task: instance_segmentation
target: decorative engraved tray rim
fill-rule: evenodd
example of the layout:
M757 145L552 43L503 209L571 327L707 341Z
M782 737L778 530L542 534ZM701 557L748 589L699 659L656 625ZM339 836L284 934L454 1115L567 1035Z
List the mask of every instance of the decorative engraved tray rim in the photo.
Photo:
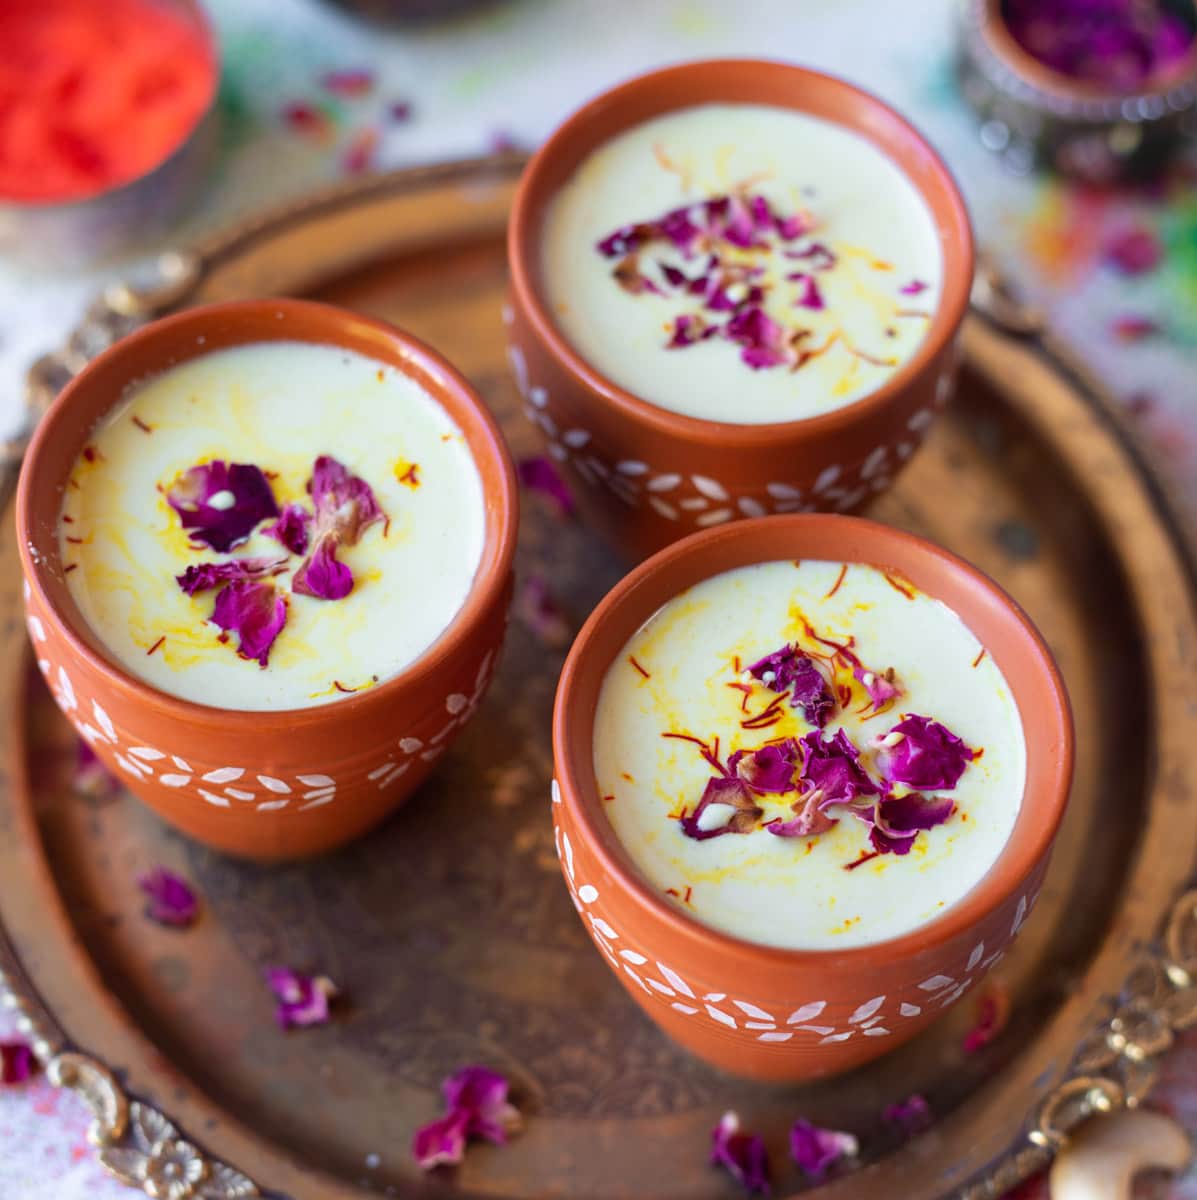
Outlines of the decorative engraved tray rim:
M1156 1060L1173 1041L1173 1032L1197 1023L1197 890L1175 895L1191 875L1197 811L1186 799L1184 722L1158 725L1162 768L1148 787L1163 791L1128 870L1124 909L1069 998L1024 1049L1020 1063L1041 1064L1033 1076L1011 1064L1002 1094L1025 1115L1018 1137L982 1177L958 1178L948 1161L940 1189L972 1199L995 1196L1046 1164L1074 1126L1094 1112L1138 1104L1153 1083ZM476 203L478 231L494 230L523 161L517 154L398 171L334 187L220 234L192 251L162 256L160 284L146 291L116 286L97 302L61 350L38 361L28 375L31 424L64 382L104 345L138 323L181 306L243 290L262 294L253 273L290 237L323 223L323 246L301 267L276 268L274 292L304 288L420 241L421 230L389 234L372 211L422 188L463 185L464 203ZM1169 577L1134 576L1128 581L1140 607L1186 613L1189 627L1197 626L1197 554L1168 485L1155 474L1112 401L1028 311L1009 300L990 273L981 274L965 336L966 354L983 364L998 354L1013 354L1026 386L1067 389L1082 397L1068 436L1089 439L1115 455L1109 469L1139 483L1133 495L1097 489L1101 520L1118 535L1125 559L1148 565L1162 556ZM150 1195L166 1194L161 1168L171 1154L188 1163L194 1187L178 1197L228 1198L261 1194L248 1177L186 1141L156 1106L132 1098L103 1062L80 1050L36 994L23 967L42 952L0 921L0 1002L13 1010L53 1083L79 1092L95 1114L90 1136L111 1173ZM276 1144L222 1113L219 1146L232 1161L267 1158L286 1177L259 1181L264 1188L293 1187L296 1195L361 1196L342 1180L292 1159ZM880 1171L900 1171L902 1163L942 1161L954 1131L967 1127L970 1099L928 1134L865 1169L819 1190L828 1198L852 1196ZM1191 669L1194 646L1150 644L1146 649L1154 679L1176 697L1177 711L1197 712L1197 673ZM154 1052L146 1036L131 1025L88 957L76 956L89 984L89 1001L104 1007L104 1025L122 1026L143 1057ZM44 858L38 861L36 899L69 938L74 930ZM0 464L0 502L6 500L29 430L5 445ZM18 845L38 843L31 810L20 806L10 836ZM12 677L0 682L15 713L13 746L25 744L24 722ZM1070 1055L1052 1058L1065 1030ZM23 637L18 622L8 645Z

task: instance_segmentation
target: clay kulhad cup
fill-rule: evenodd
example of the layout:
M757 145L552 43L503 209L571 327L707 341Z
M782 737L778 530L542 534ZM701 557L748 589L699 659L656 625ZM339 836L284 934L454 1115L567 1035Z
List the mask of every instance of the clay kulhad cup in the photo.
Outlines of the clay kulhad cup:
M584 516L634 561L694 531L745 517L809 511L856 511L890 485L913 454L952 392L957 360L957 338L973 279L973 243L966 206L946 167L920 134L882 101L842 80L777 61L727 60L690 63L650 72L605 92L568 118L534 154L520 182L509 224L510 301L506 310L511 366L526 402L525 413L567 476ZM553 318L541 276L542 235L550 202L587 156L622 131L672 110L721 101L789 108L838 123L872 141L897 163L922 196L938 232L944 264L941 300L915 353L876 390L841 408L809 418L774 424L742 425L689 417L652 405L609 380L573 348Z
M915 1036L975 986L1000 958L1035 906L1068 797L1073 765L1073 730L1066 692L1049 650L1024 613L998 586L964 561L913 535L858 518L820 514L776 517L720 527L674 544L639 566L604 598L580 632L565 664L556 698L553 732L555 771L552 809L557 850L570 894L591 939L630 995L670 1038L717 1067L753 1079L796 1082L839 1072L864 1064ZM832 952L769 948L717 931L685 915L642 877L619 841L603 809L593 767L593 729L599 693L607 670L635 631L667 601L707 577L742 566L780 559L815 559L881 565L898 570L923 591L951 607L986 647L1007 680L1021 715L1027 755L1026 787L1011 836L993 867L971 891L933 920L898 938Z
M17 518L28 625L37 663L64 715L129 789L171 825L217 849L261 860L307 857L350 841L383 820L414 792L473 715L488 687L505 633L518 515L514 470L500 431L476 392L450 364L415 338L383 322L323 304L284 298L203 306L155 322L129 335L99 356L68 384L39 425L24 462L17 495ZM373 688L320 706L284 711L245 712L206 706L171 696L126 673L109 655L72 601L57 542L62 493L78 455L97 425L135 382L210 351L254 342L295 340L345 347L394 367L418 381L460 427L482 480L486 508L484 550L471 590L447 629L412 665Z

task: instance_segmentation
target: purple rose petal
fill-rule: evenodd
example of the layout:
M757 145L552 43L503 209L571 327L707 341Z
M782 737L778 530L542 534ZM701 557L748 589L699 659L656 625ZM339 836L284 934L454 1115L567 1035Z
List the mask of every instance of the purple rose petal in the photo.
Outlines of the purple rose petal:
M183 526L194 540L201 541L217 552L224 553L246 540L261 521L278 516L279 511L268 480L259 467L249 464L229 464L220 460L190 468L178 477L166 494L167 501L179 516Z
M188 883L178 875L162 867L156 867L150 872L138 878L137 883L147 899L146 915L159 924L177 927L187 927L194 923L198 915L199 907L197 896Z
M571 516L575 510L574 501L564 481L554 465L547 457L535 456L519 460L517 464L517 472L520 484L528 490L545 496L557 509L561 516L566 517Z
M822 807L825 797L818 787L809 787L792 807L796 815L788 820L772 820L765 827L771 835L788 838L792 837L801 838L821 834L829 830L837 823L836 819L828 814Z
M751 791L743 781L734 777L717 777L709 780L697 807L693 813L680 818L679 823L684 835L695 840L705 840L728 833L741 834L752 832L763 810L755 804Z
M844 1159L853 1158L858 1154L859 1146L857 1138L851 1134L819 1127L800 1117L793 1125L790 1135L791 1155L806 1176L816 1181L822 1180L831 1168Z
M0 1041L0 1085L11 1086L23 1083L29 1079L36 1070L37 1061L29 1045L21 1041Z
M767 1195L771 1192L767 1151L761 1137L740 1132L738 1116L729 1110L712 1131L710 1164L723 1166L744 1188L748 1194L758 1193Z
M904 1100L890 1105L883 1110L882 1118L885 1123L896 1126L908 1133L920 1132L930 1127L934 1120L930 1106L925 1098L917 1093L913 1093Z
M918 295L925 291L929 288L929 284L919 279L913 279L898 289L900 294L910 296Z
M670 338L666 345L667 349L683 348L715 336L718 332L718 326L705 324L701 316L684 314L675 318Z
M747 667L748 673L776 693L790 692L790 707L801 709L806 720L819 729L825 725L835 707L835 702L824 678L810 657L803 654L792 645L787 644Z
M758 306L742 308L723 326L725 337L741 346L741 359L753 369L764 369L787 362L790 356L783 343L783 329L767 315L763 309Z
M879 710L887 703L901 696L902 690L897 682L892 668L883 673L878 673L858 664L853 669L853 675L863 686L874 708Z
M293 555L302 555L306 553L309 545L309 528L313 519L312 514L298 504L289 504L282 511L278 519L261 532L279 541Z
M468 1114L461 1111L452 1111L445 1116L424 1125L417 1129L412 1141L412 1154L421 1170L429 1170L442 1165L458 1165L463 1161L466 1144L466 1126L468 1122Z
M1011 1009L1011 1001L1009 993L1003 985L994 980L977 1000L976 1020L962 1041L962 1052L967 1055L976 1054L996 1039L1008 1022Z
M441 1164L456 1164L462 1162L467 1141L471 1138L482 1139L498 1145L506 1145L509 1135L521 1126L520 1114L508 1100L509 1084L503 1075L482 1066L467 1066L447 1078L441 1086L447 1110L446 1115L419 1128L413 1138L412 1151L418 1165L427 1170Z
M909 852L919 832L942 824L950 818L955 808L953 800L940 797L926 797L916 791L902 796L889 796L879 801L874 808L870 838L872 845L878 852L904 855Z
M802 284L799 296L795 302L795 306L818 311L824 310L826 306L823 297L816 280L812 275L804 275L799 273L798 278ZM786 278L796 278L791 275Z
M103 763L96 754L91 744L81 738L77 744L75 768L72 779L72 788L76 794L96 799L107 799L118 794L121 789L121 782Z
M183 592L190 596L235 581L247 581L278 573L285 569L285 559L243 558L223 561L192 564L180 575L176 576L176 581Z
M239 638L239 651L244 657L257 660L263 668L267 665L271 647L286 623L287 609L285 600L279 596L271 583L238 581L226 585L218 595L211 620L222 629L237 633Z
M801 753L796 742L791 738L782 742L768 744L755 751L737 751L728 761L728 769L753 791L762 794L782 794L795 790L795 777Z
M876 740L878 769L887 780L925 791L952 789L974 756L974 751L944 726L923 716L906 715L903 719Z
M334 533L321 536L313 551L292 576L292 590L297 593L324 600L336 601L342 599L352 591L355 582L350 568L336 559L338 540Z
M368 527L385 519L385 515L377 502L370 486L361 478L351 474L343 464L330 456L324 455L316 458L309 487L315 510L315 528L312 537L317 540L330 533L334 533L341 545L354 546Z
M325 1024L330 1019L330 1000L338 994L334 984L325 976L308 976L284 967L270 967L265 972L266 981L278 1001L275 1014L278 1025L282 1030Z
M520 619L543 644L556 649L564 646L571 640L572 628L566 616L555 601L546 578L539 575L531 575L524 582L517 599L516 612Z
M789 250L783 251L784 257L795 260L804 260L808 262L811 270L816 271L824 271L832 269L838 261L837 256L822 242L812 241L809 245L799 250Z
M860 764L860 752L851 741L844 729L840 728L831 739L824 740L820 732L814 730L799 741L803 756L801 778L804 784L821 792L823 808L834 804L851 804L861 798L875 796L880 790Z

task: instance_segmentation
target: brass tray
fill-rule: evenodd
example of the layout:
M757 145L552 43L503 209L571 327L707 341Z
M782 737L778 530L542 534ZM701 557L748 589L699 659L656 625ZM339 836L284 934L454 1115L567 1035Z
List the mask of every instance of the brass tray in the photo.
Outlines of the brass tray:
M705 1164L709 1127L729 1107L768 1139L781 1196L805 1186L784 1151L787 1126L800 1114L861 1136L862 1165L819 1195L995 1196L1046 1162L1072 1126L1093 1112L1141 1100L1176 1029L1197 1020L1197 892L1185 893L1197 843L1192 722L1197 711L1197 597L1190 548L1159 485L1097 391L1046 351L1031 319L990 285L965 330L965 366L957 401L876 516L932 536L995 575L1032 613L1059 656L1075 705L1080 755L1072 806L1037 913L999 972L1015 1003L1010 1026L980 1055L962 1055L970 1002L913 1042L865 1069L809 1088L766 1088L721 1077L674 1048L636 1010L587 944L558 877L547 810L550 704L562 656L515 621L499 676L482 711L419 797L379 833L312 865L267 869L233 862L186 843L128 797L98 805L70 793L72 735L41 685L24 644L11 518L0 536L0 701L10 716L0 731L0 994L18 1010L53 1081L81 1092L96 1113L93 1134L103 1160L125 1180L156 1196L165 1154L190 1162L195 1183L168 1193L175 1199L271 1195L359 1200L368 1195L631 1198L737 1195L736 1184ZM504 359L502 231L520 159L512 156L395 173L326 193L163 263L161 285L143 292L117 288L97 304L68 346L32 371L31 398L42 404L74 369L125 328L178 306L255 294L308 293L390 318L438 346L470 376L500 415L517 456L536 446ZM437 1113L440 1077L471 1060L509 1073L527 1128L508 1148L475 1147L459 1171L421 1179L407 1151L413 1127ZM619 576L621 566L585 528L561 521L530 496L521 533L520 572L543 572L576 623ZM347 998L331 1026L280 1034L259 971L271 961L331 974ZM199 925L185 932L158 929L142 918L134 875L161 862L195 881L206 906ZM922 1091L938 1117L931 1131L904 1142L880 1121L883 1106Z

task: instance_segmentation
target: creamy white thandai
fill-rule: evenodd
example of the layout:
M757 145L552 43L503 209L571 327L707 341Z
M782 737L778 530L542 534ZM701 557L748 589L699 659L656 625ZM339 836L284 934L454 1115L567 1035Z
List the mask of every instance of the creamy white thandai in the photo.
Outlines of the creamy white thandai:
M713 104L671 112L621 133L587 157L550 205L542 249L542 275L555 319L577 350L604 375L646 401L685 415L744 424L790 421L835 410L879 388L919 347L938 301L943 270L937 228L920 194L895 163L867 139L839 125L791 110L755 105Z
M186 700L242 711L316 706L373 686L411 665L447 628L470 591L483 550L485 512L481 479L460 430L441 406L413 379L390 366L335 346L275 340L210 352L136 385L93 434L71 473L60 516L60 546L70 590L86 621L117 663L145 682Z
M648 881L696 920L743 939L790 949L830 949L876 942L906 933L935 918L971 890L994 864L1010 836L1022 800L1026 767L1022 720L1002 673L957 614L894 573L865 565L780 561L739 568L703 581L670 601L636 632L610 667L600 694L594 728L594 767L605 810L623 846Z

